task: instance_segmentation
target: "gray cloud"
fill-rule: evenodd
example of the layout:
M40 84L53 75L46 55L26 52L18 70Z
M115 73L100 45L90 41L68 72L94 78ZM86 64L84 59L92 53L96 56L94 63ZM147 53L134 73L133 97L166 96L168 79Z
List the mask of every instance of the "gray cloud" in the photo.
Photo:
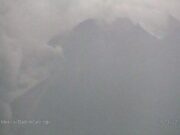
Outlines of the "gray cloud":
M30 33L34 33L29 36L33 38L38 38L38 40L42 39L44 41L45 37L47 39L62 30L67 29L72 27L78 23L88 18L95 18L99 20L104 20L107 22L111 22L117 18L126 16L136 23L140 23L143 27L149 31L155 32L161 30L165 29L167 24L168 16L171 15L179 19L180 19L179 9L180 5L180 2L176 0L115 0L66 0L68 1L63 0L59 1L60 0L24 0L26 1L20 0L13 1L11 0L6 0L8 1L1 0L2 5L4 5L1 12L3 16L6 12L6 19L1 19L5 21L5 26L9 28L10 26L14 29L15 33L11 31L8 33L18 35L16 34L21 33L21 36L26 35L23 31L27 31ZM7 22L12 23L7 25Z
M0 102L0 108L2 112L11 112L8 105L3 104L9 102L23 94L47 78L54 67L54 64L59 62L62 54L62 49L59 47L52 47L47 44L48 41L58 33L71 28L87 18L92 18L96 19L100 22L110 23L120 17L129 17L134 23L138 23L146 30L154 34L161 34L166 28L168 24L168 16L171 15L180 20L180 2L177 0L0 0ZM11 118L10 113L9 115L1 116L4 118Z
M53 55L58 55L55 53L61 49L52 48L47 46L47 42L55 35L61 31L72 27L78 23L88 18L94 18L100 21L105 21L109 23L119 17L128 17L135 23L139 23L148 31L154 33L158 33L162 31L166 28L167 24L168 16L171 15L180 20L179 10L180 2L176 0L110 0L72 0L65 1L53 0L18 0L14 1L10 0L0 0L0 24L2 44L1 47L5 47L7 51L1 51L2 58L7 56L8 61L10 65L6 63L8 67L13 69L4 68L4 69L13 70L7 74L14 73L8 78L16 78L19 72L23 71L22 80L27 80L23 78L26 77L28 82L34 82L30 79L32 79L36 82L33 78L39 78L43 73L44 70L47 74L46 68L42 70L39 61L44 61ZM40 70L38 76L36 71ZM22 63L27 66L21 66ZM21 69L22 67L26 67L25 69ZM43 57L44 59L40 58ZM33 75L36 74L37 76Z
M11 76L10 77L12 82L16 82L11 79L13 78L22 78L23 81L31 82L35 81L35 84L37 78L41 80L44 74L48 73L47 69L48 64L44 67L37 63L45 64L42 62L48 63L49 58L54 58L54 56L57 56L61 49L53 48L48 46L47 43L52 37L61 31L71 28L78 23L88 18L94 18L100 21L104 21L110 23L115 20L119 17L128 17L135 23L139 23L143 28L152 33L160 33L166 29L168 20L168 16L171 15L180 20L180 14L179 10L180 2L176 0L110 0L72 0L65 1L53 0L15 0L17 1L9 0L0 0L0 25L1 33L0 31L2 47L6 50L1 52L2 58L8 57L5 59L10 63L6 63L8 68L4 67L0 70L12 70L7 74ZM21 70L23 75L19 77ZM4 74L2 78L6 78ZM0 60L4 62L5 60ZM38 69L40 71L37 73ZM24 64L25 66L21 65Z
M35 1L31 1L27 0L26 1L18 0L14 1L10 0L0 0L0 111L0 120L12 120L12 116L11 103L16 99L24 94L28 91L33 89L36 85L47 79L54 66L55 61L59 61L61 56L61 51L62 51L60 47L54 47L48 46L47 42L50 40L54 33L53 31L57 30L57 25L54 25L59 21L55 21L53 14L51 14L48 2ZM5 128L0 128L0 134L4 135L7 134L9 135L11 131L9 127Z
M116 18L121 17L129 17L132 21L136 23L140 23L145 29L151 32L157 32L163 30L167 27L168 17L170 15L174 16L175 18L180 19L180 13L179 9L180 5L180 2L176 0L122 0L74 0L70 0L65 2L63 1L53 0L49 2L50 6L57 14L54 11L54 15L59 15L58 16L54 18L61 18L60 21L63 27L71 27L78 23L79 22L88 18L95 18L102 21L111 22L115 20Z
M53 61L60 57L61 57L61 47L51 47L46 44L50 39L52 35L51 28L53 32L53 19L50 18L51 15L45 12L46 10L43 8L49 3L43 3L43 5L40 3L36 2L36 4L30 1L23 1L19 0L15 1L7 0L8 1L0 0L1 6L0 17L0 30L1 28L0 37L0 44L1 42L0 49L1 49L0 54L0 63L1 67L0 70L1 78L0 76L1 92L1 99L11 101L15 98L21 95L28 90L40 82L46 79L48 75L53 67ZM51 21L47 21L50 19Z

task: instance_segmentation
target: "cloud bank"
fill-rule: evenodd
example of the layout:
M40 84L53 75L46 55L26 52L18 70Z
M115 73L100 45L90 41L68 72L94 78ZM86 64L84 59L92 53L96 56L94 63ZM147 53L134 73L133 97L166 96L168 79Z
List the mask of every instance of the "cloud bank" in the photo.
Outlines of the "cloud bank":
M52 47L47 44L51 37L51 29L53 29L53 23L50 23L49 19L46 13L42 13L46 10L41 11L39 7L36 12L36 3L32 3L31 1L23 1L19 0L13 1L9 0L5 1L6 0L0 0L0 6L1 4L0 13L0 66L0 100L4 100L6 102L12 102L16 98L22 95L27 91L33 88L33 87L47 78L54 67L55 61L60 61L61 55L61 50L62 51L60 47Z
M37 8L38 12L43 12L47 18L48 15L50 15L46 12L50 11L51 20L53 17L55 22L59 22L58 27L60 29L70 28L77 24L78 23L88 18L94 18L101 21L105 21L109 23L115 20L120 17L127 17L131 19L134 23L140 23L143 27L149 31L155 32L157 31L164 30L167 26L168 20L168 16L173 16L178 19L180 19L180 2L177 0L65 0L60 0L62 1L56 0L38 0L38 2L34 0L34 3L38 3ZM47 9L44 12L43 9Z
M7 87L10 92L14 88L19 86L15 86L19 80L20 86L21 87L28 87L27 82L32 85L46 77L49 72L49 66L52 60L61 53L61 49L48 46L47 43L52 37L60 32L71 28L87 18L94 18L102 22L110 23L120 17L129 17L134 23L138 23L148 31L153 33L160 33L167 28L168 16L173 16L178 19L180 19L180 2L177 0L60 0L62 1L56 0L0 0L0 29L1 49L0 53L1 59L1 76L0 78L2 87Z
M0 117L10 119L12 114L9 103L29 90L47 78L54 67L61 59L62 51L60 47L52 47L47 44L49 40L57 34L71 28L80 22L89 18L97 19L100 22L110 23L120 17L129 17L134 23L138 23L146 30L153 33L160 33L164 31L168 24L168 16L172 16L180 20L180 0L0 0L0 110L3 112ZM10 114L6 114L7 111Z
M9 34L14 35L20 34L23 39L27 38L25 32L29 31L28 32L32 39L38 38L38 40L44 41L50 37L63 30L71 28L75 25L84 20L88 18L94 18L101 21L104 20L107 22L111 22L120 17L127 17L131 19L135 23L139 23L145 28L150 31L158 31L159 29L163 29L167 26L168 16L171 15L180 20L180 2L177 0L60 0L18 0L14 1L10 0L0 0L1 4L1 19L5 22L0 24L5 28L9 30Z

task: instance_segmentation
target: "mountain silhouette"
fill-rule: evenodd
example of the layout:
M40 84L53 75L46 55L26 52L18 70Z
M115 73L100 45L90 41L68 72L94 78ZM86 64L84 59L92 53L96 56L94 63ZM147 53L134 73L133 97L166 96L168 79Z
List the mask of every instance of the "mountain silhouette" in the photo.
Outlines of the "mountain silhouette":
M176 20L170 19L172 21L169 25L166 36L162 39L157 38L142 28L139 24L135 24L126 18L120 18L111 24L103 25L98 24L95 19L89 19L82 22L73 29L65 33L61 33L49 42L53 46L59 45L63 46L64 60L64 69L56 73L55 77L50 78L52 84L46 88L51 89L45 96L40 108L38 117L43 118L48 118L58 124L52 125L59 128L53 129L63 134L68 134L69 126L74 135L85 134L89 134L108 135L112 134L117 135L121 134L125 135L134 134L153 135L151 134L162 135L169 135L169 132L162 126L170 126L162 120L172 120L179 118L178 112L179 104L179 73L180 65L178 61L180 56L179 49L178 29L180 23ZM178 135L179 130L173 128L175 132L170 134ZM49 133L44 131L44 134L51 134Z

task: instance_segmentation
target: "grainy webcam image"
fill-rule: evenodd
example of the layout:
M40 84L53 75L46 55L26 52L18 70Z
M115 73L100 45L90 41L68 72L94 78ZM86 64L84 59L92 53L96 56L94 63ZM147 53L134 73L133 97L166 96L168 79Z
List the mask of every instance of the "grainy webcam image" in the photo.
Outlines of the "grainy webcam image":
M0 0L0 135L180 135L180 0Z

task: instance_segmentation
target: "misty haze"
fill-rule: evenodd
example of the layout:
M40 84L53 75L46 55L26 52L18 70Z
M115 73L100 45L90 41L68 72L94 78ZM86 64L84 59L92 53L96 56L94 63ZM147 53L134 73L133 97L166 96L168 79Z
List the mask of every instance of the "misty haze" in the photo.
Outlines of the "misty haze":
M72 1L42 0L17 0L15 3L10 0L0 0L0 91L0 135L180 135L180 60L179 46L180 42L180 21L179 3L175 0L166 3L160 0L156 3L154 0L145 2L141 0L128 1L120 0L119 2L115 0L109 1L97 0L97 2L87 0L87 3L80 0L76 0L74 5Z

